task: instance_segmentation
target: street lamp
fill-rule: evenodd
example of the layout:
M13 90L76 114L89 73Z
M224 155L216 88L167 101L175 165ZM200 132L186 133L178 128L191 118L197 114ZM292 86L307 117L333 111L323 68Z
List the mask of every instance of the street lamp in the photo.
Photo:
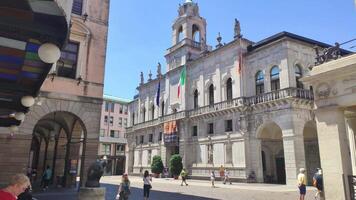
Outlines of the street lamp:
M23 121L25 118L25 114L22 112L19 112L15 113L14 117L16 120Z

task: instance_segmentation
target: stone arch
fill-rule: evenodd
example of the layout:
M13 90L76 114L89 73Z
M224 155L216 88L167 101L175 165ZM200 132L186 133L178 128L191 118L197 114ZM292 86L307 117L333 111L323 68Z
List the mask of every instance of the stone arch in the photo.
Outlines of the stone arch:
M196 42L201 42L202 37L201 34L201 30L199 26L200 25L194 24L192 26L192 40Z
M33 160L43 160L40 166L31 165L40 172L43 172L47 165L49 166L55 176L51 177L52 182L64 186L70 186L76 183L76 175L79 174L82 182L84 177L83 173L84 169L79 169L79 163L84 163L85 161L83 154L85 155L85 144L87 140L87 131L85 125L80 118L72 113L65 111L55 111L43 116L36 124L33 130L34 135L40 133L40 138L44 138L45 144L44 148L40 143L39 148L44 151L43 155L38 155L37 159L32 157ZM63 158L58 160L58 170L57 167L57 159L58 155ZM31 146L31 151L37 147ZM60 136L65 136L64 139Z
M181 25L179 25L176 30L177 30L176 35L176 44L183 40L185 36L184 37L183 26Z
M308 182L309 185L313 184L312 183L312 178L317 168L321 168L320 158L319 151L318 138L317 131L316 122L312 120L306 122L303 129L304 148L305 156L306 170Z
M258 126L256 133L256 137L261 143L261 168L263 172L263 178L264 182L269 183L274 183L285 184L286 180L285 164L284 157L283 137L282 130L276 122L272 121L267 121Z
M42 123L42 119L48 119L46 123L50 124L53 117L48 117L54 113L61 113L69 116L73 116L73 118L79 119L78 123L82 126L85 134L84 144L89 140L96 139L91 142L89 149L85 149L84 155L86 151L94 152L92 150L97 148L94 144L98 144L97 140L99 131L100 121L101 106L102 102L99 100L94 100L90 102L71 101L64 98L58 99L56 98L56 94L52 94L52 97L47 97L48 93L44 92L39 96L42 96L42 105L34 105L27 114L27 118L21 125L17 134L22 135L33 135L35 129L39 122ZM60 131L59 129L61 135L68 135L68 130L70 133L72 125L69 125L68 121L64 120L60 120L56 119L54 125L63 127ZM96 158L91 155L86 157L83 161L83 169L93 162L94 162ZM85 181L84 173L86 169L81 171L81 180ZM29 158L31 156L25 155L22 156ZM32 139L28 141L31 143ZM42 134L45 134L42 130ZM29 148L31 146L29 143Z

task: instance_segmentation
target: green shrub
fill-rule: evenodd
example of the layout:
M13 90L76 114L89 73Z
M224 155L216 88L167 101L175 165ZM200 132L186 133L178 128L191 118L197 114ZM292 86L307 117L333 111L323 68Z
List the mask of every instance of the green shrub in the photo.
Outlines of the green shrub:
M175 154L174 156L173 154L169 162L170 171L172 175L179 176L180 172L181 172L183 167L182 160L181 156L179 154Z
M154 155L151 165L151 169L152 173L159 174L163 172L163 167L164 169L163 163L161 157L161 156L156 155L155 157Z

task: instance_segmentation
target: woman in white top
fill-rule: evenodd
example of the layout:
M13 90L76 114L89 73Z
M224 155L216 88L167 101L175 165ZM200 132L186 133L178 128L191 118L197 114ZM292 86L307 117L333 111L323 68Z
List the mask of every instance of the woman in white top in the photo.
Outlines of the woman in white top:
M148 200L149 198L150 189L152 188L151 184L152 180L152 177L150 176L148 171L146 170L144 173L143 181L144 183L144 188L143 186L144 194L144 200Z

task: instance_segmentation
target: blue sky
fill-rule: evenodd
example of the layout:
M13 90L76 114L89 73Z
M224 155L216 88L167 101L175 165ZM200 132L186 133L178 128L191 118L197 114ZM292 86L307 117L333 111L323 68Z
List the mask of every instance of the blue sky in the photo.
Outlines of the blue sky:
M296 1L288 0L219 0L192 0L199 4L201 16L207 20L207 41L209 45L216 46L216 37L219 31L225 43L233 40L234 18L240 20L243 37L256 42L282 31L286 31L323 42L331 44L344 42L356 38L356 9L353 0L300 0ZM161 62L163 72L165 72L165 50L171 46L172 22L177 16L178 3L182 4L186 0L124 0L111 0L110 8L109 33L106 63L104 93L124 98L132 99L137 92L136 88L139 82L139 73L143 70L146 80L150 69L155 78L157 62ZM350 50L352 43L342 47Z

